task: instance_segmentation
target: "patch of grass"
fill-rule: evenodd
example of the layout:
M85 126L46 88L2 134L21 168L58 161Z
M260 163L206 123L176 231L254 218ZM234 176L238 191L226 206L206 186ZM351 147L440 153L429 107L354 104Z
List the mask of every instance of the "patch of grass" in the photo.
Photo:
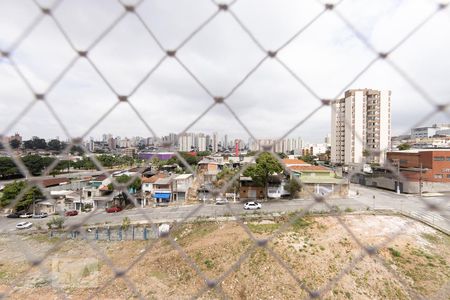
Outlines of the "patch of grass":
M44 243L49 243L53 244L58 242L61 239L58 237L51 237L47 234L34 234L29 237L29 238L37 242Z
M344 211L348 213L351 212L353 212L353 209L348 207L344 210Z
M433 234L423 233L421 236L429 242L434 244L438 244L440 241L440 239L438 235L437 234Z
M389 248L388 249L390 253L393 257L401 257L401 255L400 251L397 250L391 247Z
M0 280L3 279L7 278L8 277L8 273L5 271L0 271Z
M205 266L209 269L215 268L214 267L215 265L213 261L209 259L206 259L204 262Z
M254 233L262 234L267 233L271 233L278 229L278 228L282 225L278 223L270 224L261 224L249 223L247 224L250 230Z
M308 227L312 225L313 223L314 222L310 220L305 218L298 218L293 222L292 226L294 230L295 231L299 231Z

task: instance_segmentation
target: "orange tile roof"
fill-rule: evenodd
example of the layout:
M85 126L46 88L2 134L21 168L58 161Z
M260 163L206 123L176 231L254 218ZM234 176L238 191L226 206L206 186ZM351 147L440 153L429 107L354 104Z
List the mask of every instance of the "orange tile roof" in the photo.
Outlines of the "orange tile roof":
M312 165L308 166L290 166L289 169L291 169L293 171L316 171L327 172L331 172L331 170L330 169L323 166L317 166Z
M159 174L157 174L150 177L149 178L143 177L141 180L142 183L155 183L158 179L162 178L166 178L168 176L162 173Z
M288 165L299 164L308 164L304 161L299 159L284 159L282 160L284 164Z

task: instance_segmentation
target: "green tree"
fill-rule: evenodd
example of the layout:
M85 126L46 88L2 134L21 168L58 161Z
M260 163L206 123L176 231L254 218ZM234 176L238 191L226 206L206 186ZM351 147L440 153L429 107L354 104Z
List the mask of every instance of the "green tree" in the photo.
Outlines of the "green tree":
M406 143L402 143L404 144L400 144L398 147L399 150L407 150L411 149L411 145Z
M221 188L227 184L228 182L232 180L235 175L240 171L225 167L223 170L216 175L216 182L214 182L214 184L217 188ZM228 188L225 192L236 192L239 188L239 178L236 178Z
M34 149L34 144L32 140L27 140L23 142L23 145L25 149Z
M256 184L264 186L264 191L265 199L267 199L267 192L268 180L270 176L276 173L280 173L284 170L278 160L269 153L264 151L256 160L256 164L251 166L244 171L244 176L250 176Z
M5 178L19 176L22 175L12 159L8 157L0 157L0 178Z
M70 149L70 153L73 154L82 155L84 152L82 147L77 145L75 145Z
M33 137L32 142L33 140L33 149L47 149L47 144L45 140L37 137Z
M23 189L27 187L27 183L24 181L13 181L15 182L5 185L2 196L0 199L0 206L3 207L10 205ZM43 196L40 190L36 187L32 187L29 191L26 192L16 205L16 209L19 210L28 209L35 199L36 200L42 198Z
M62 145L60 141L56 139L51 139L53 140L49 141L48 146L49 149L55 151L61 151L62 147Z
M280 152L276 154L282 159L286 159L288 156L284 153Z
M309 155L304 155L300 157L300 159L307 163L311 164L312 165L317 165L316 159L317 157L313 155L311 155L307 154Z
M141 179L139 177L137 178L132 182L131 181L132 179L133 178L127 175L122 175L118 177L117 178L117 182L121 183L122 184L127 184L128 187L133 189L136 191L140 190L142 185Z
M14 149L16 149L20 147L21 145L21 141L17 140L18 139L14 139L10 141L10 146Z
M291 178L288 183L286 187L290 194L290 198L292 199L296 197L297 191L298 193L301 189L301 185L295 180Z

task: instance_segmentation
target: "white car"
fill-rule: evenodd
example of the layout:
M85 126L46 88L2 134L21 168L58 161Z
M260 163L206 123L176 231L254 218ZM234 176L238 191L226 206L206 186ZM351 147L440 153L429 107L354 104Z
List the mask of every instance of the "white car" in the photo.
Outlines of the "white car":
M260 203L254 202L247 202L246 204L245 202L244 209L246 210L261 209L261 207L262 207Z
M44 218L48 217L48 214L46 212L43 212L35 214L34 213L33 218Z
M26 213L20 215L19 217L22 218L30 218L34 215L31 213L26 212Z
M33 224L30 222L21 222L17 224L16 227L18 229L27 229L31 228Z

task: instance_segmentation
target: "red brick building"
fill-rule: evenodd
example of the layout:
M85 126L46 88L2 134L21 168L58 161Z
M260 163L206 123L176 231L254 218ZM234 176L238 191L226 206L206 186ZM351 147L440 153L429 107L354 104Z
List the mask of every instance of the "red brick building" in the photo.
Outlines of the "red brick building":
M427 182L431 182L450 183L450 149L421 149L419 150L410 150L390 152L387 153L387 159L395 166L400 165L400 172L407 180L416 182L420 180Z

